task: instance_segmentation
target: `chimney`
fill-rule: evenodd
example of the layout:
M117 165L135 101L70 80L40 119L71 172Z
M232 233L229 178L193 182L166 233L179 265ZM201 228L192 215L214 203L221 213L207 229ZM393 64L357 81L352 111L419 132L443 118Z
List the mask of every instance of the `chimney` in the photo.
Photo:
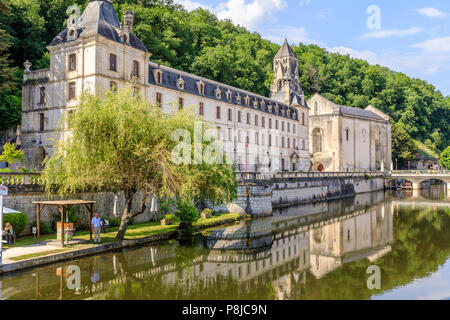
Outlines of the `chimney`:
M134 18L134 14L133 12L128 10L129 11L124 12L124 25L128 32L133 33L133 26Z

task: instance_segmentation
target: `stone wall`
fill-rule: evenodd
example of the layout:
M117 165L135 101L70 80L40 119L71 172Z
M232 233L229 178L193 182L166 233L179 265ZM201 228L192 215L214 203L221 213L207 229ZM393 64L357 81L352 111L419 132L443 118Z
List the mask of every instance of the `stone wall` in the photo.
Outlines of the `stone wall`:
M26 213L28 217L28 224L23 234L30 234L32 226L36 224L36 205L31 202L35 201L56 200L61 200L61 198L56 196L50 198L42 193L38 185L30 186L22 185L24 186L9 186L9 195L4 198L4 206L12 209ZM114 197L114 193L110 192L102 192L100 193L81 193L67 198L70 199L79 199L96 201L94 208L94 212L99 212L101 217L118 218L113 215ZM47 207L41 212L41 220L50 226L54 219L59 220L59 213L56 207ZM150 208L151 200L148 200L148 207L145 212L134 219L135 222L143 222L159 220L159 215L150 212ZM79 225L87 226L89 222L89 214L84 206L80 206L76 214L79 219ZM123 192L118 196L118 205L117 212L120 216L124 208L125 202ZM133 204L133 210L137 209L140 203L141 195L137 195Z

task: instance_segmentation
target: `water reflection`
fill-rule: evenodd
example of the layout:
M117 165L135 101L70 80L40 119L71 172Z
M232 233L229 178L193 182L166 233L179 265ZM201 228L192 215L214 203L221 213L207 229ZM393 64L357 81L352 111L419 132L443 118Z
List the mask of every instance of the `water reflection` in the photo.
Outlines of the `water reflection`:
M433 283L427 283L427 276L438 274L450 280L450 200L442 190L425 190L418 193L374 193L359 195L355 198L279 210L271 217L252 220L206 232L193 247L181 246L176 242L158 246L148 246L120 251L48 266L6 276L0 279L0 291L2 299L351 299L365 299L377 297L413 298L418 281L437 297L447 298L450 294L438 288L433 292ZM368 269L372 265L379 265L381 272L381 290L372 290L367 287Z

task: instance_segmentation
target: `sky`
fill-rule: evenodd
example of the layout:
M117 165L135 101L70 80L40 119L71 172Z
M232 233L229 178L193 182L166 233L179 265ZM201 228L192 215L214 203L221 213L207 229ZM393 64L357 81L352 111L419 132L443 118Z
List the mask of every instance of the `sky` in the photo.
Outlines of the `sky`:
M445 95L450 95L450 78L448 74L450 70L450 1L445 0L311 0L175 0L188 10L192 10L200 6L213 12L221 19L230 18L234 23L244 26L251 31L260 33L263 38L281 44L286 36L290 43L296 45L300 42L307 44L316 44L331 51L366 60L372 64L379 64L404 73L409 76L425 80L432 84Z

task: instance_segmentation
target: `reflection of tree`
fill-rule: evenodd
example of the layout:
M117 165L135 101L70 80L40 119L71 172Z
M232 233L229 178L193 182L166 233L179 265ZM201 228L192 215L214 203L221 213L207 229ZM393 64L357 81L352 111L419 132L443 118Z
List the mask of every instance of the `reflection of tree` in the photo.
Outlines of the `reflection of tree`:
M366 281L369 276L366 272L368 265L374 264L365 259L346 264L320 279L316 279L309 273L305 289L302 295L302 299L366 299L376 294L407 284L416 279L425 277L434 272L449 258L450 254L450 209L411 209L407 207L400 207L398 216L394 220L394 243L392 247L392 252L376 261L375 264L380 266L381 272L381 290L369 290L366 285Z

